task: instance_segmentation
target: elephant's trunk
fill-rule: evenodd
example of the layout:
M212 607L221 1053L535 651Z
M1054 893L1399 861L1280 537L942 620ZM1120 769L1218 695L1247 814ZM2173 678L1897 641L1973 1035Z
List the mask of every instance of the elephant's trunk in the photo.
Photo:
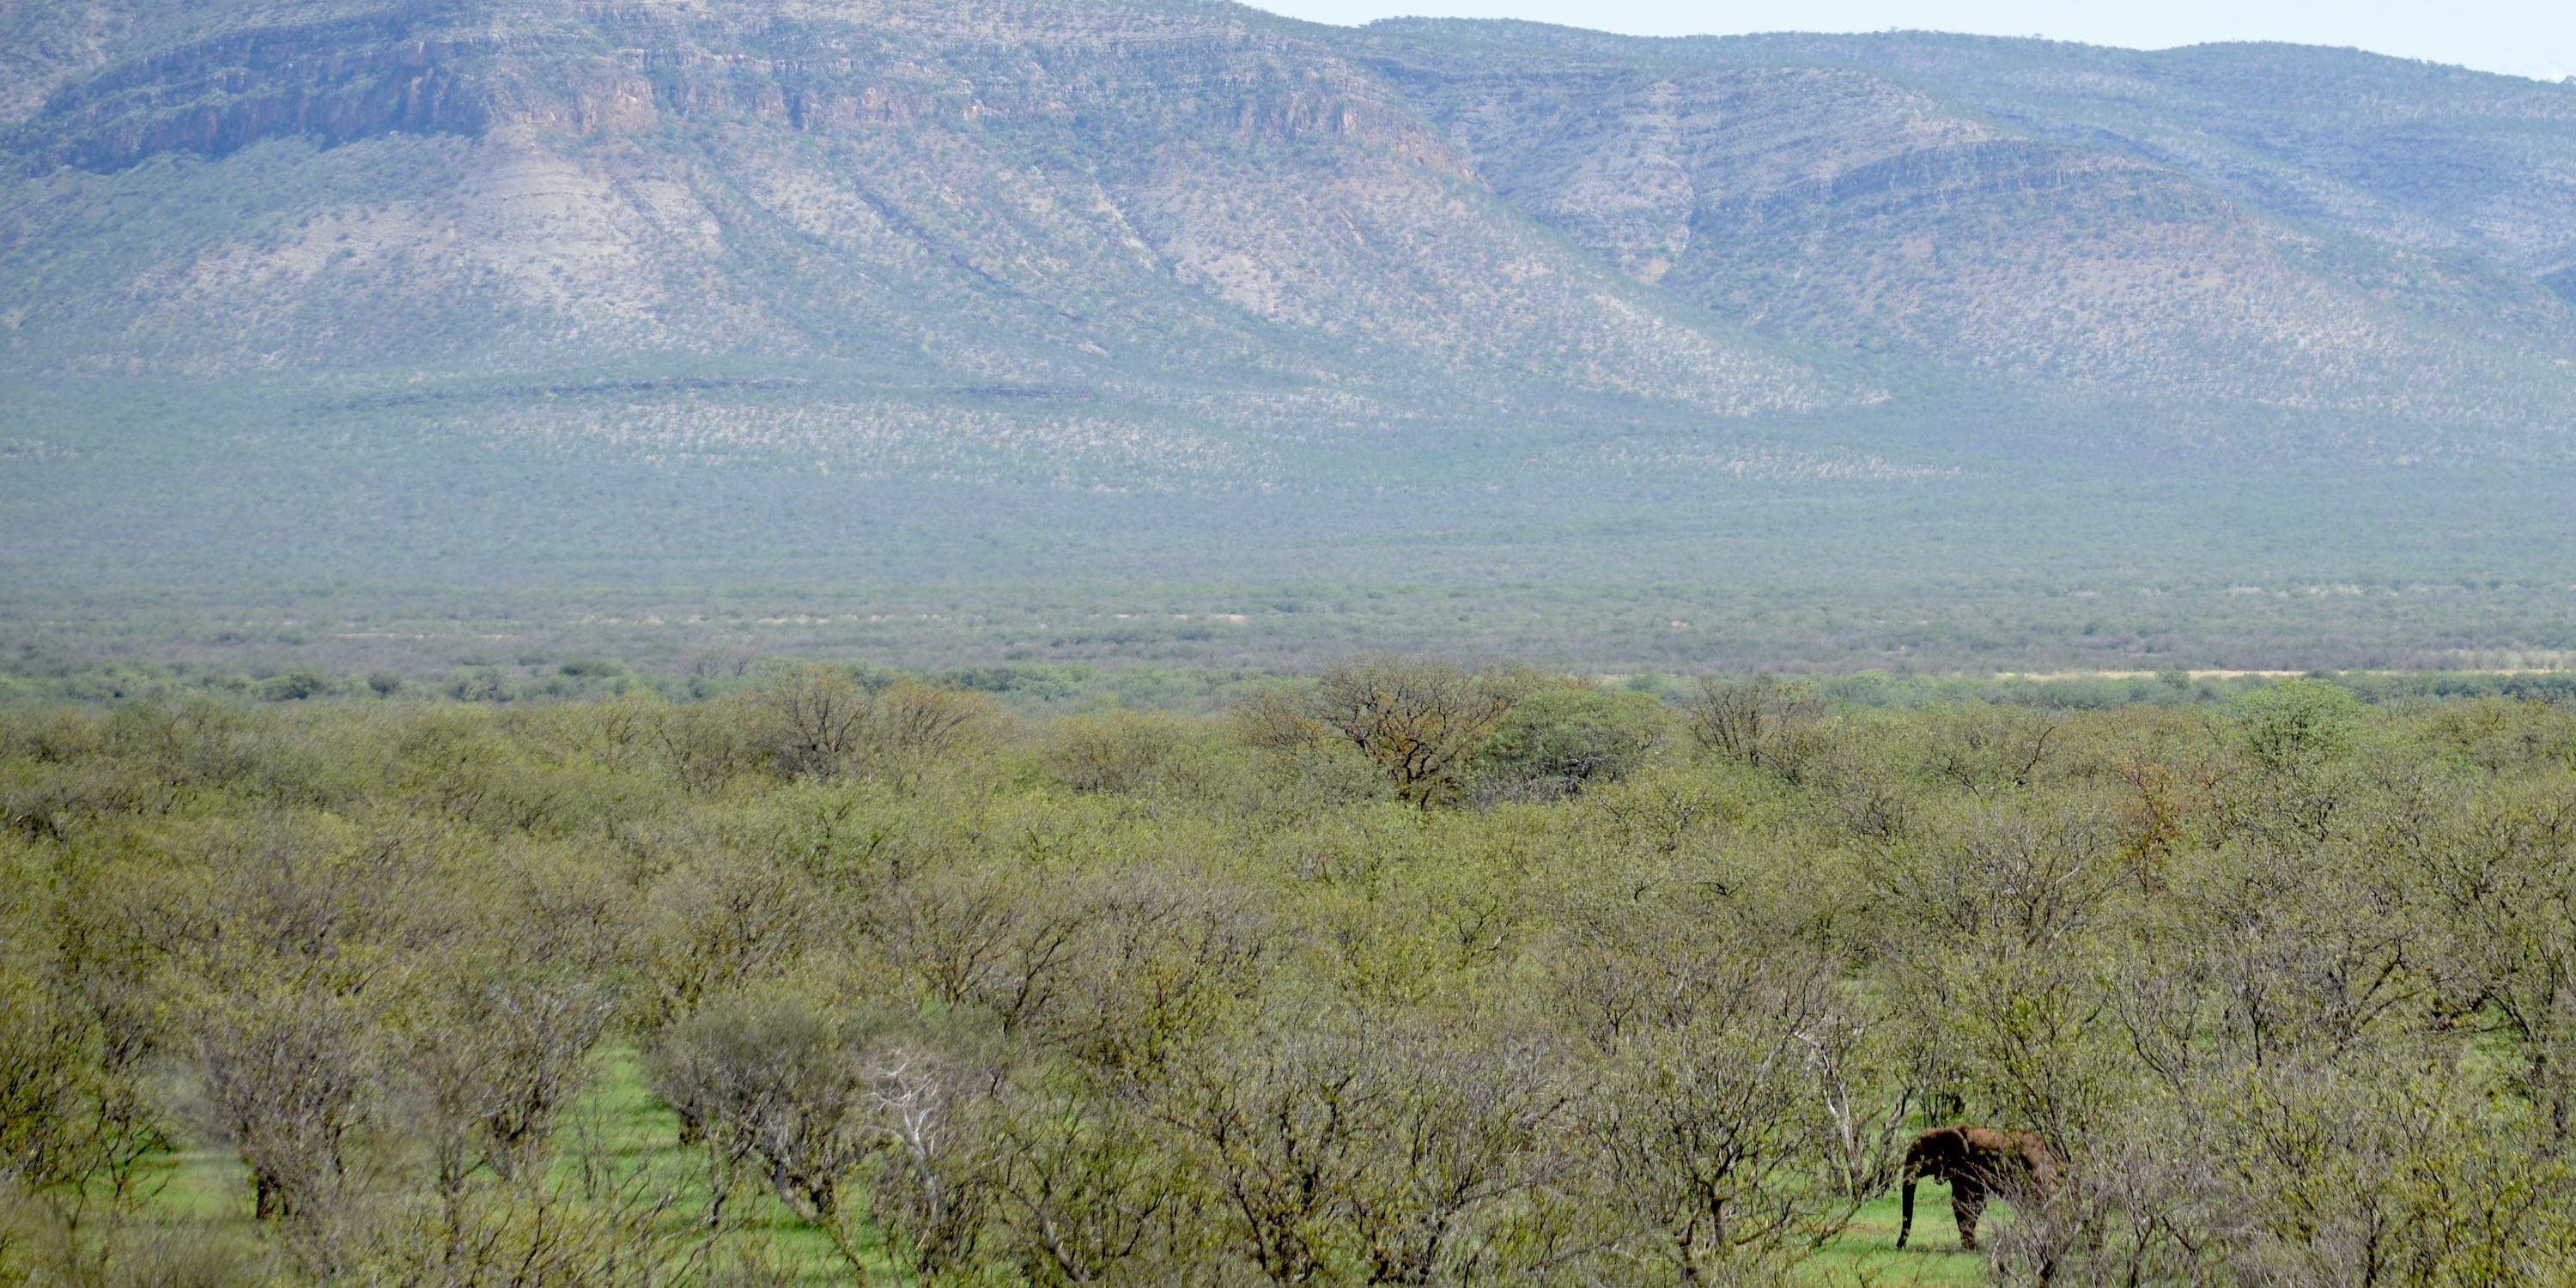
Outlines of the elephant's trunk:
M1900 1250L1905 1247L1909 1233L1914 1209L1917 1178L1910 1168L1906 1173L1902 1182L1900 1203L1901 1217L1900 1232L1895 1246Z

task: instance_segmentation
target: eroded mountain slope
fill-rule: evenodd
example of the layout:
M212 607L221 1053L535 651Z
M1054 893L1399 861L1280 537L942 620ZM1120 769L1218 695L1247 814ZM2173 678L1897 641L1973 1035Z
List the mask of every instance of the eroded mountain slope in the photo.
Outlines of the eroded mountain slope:
M1373 66L1425 107L1482 177L1524 209L1669 293L1778 334L1859 351L1927 355L1966 372L2053 386L2451 421L2548 425L2567 409L2576 318L2542 283L2507 257L2470 254L2460 232L2440 251L2377 239L2304 208L2269 209L2240 188L2122 141L2005 118L1943 82L1866 65L1831 65L1804 44L1777 54L1804 65L1748 66L1758 51L1736 42L1626 41L1514 24L1414 24L1375 29Z
M1869 400L1869 383L1830 373L1610 269L1486 192L1402 97L1299 28L1239 11L1065 3L709 6L456 0L393 5L232 5L182 37L160 9L123 24L129 38L53 82L10 135L27 178L7 199L1 265L17 358L38 365L189 372L632 361L638 356L827 360L976 381L1123 387L1241 381L1376 388L1389 398L1482 402L1513 388L1643 396L1728 414Z

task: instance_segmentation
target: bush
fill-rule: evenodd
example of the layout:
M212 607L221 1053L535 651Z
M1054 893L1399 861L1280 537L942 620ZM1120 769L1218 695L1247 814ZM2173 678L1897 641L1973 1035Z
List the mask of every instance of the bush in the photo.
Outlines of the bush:
M1543 686L1515 704L1474 756L1469 777L1471 797L1481 802L1558 800L1575 795L1591 786L1618 781L1639 767L1664 737L1664 712L1660 703L1645 695L1611 692L1580 683Z
M2352 751L2362 731L2366 710L2356 696L2338 685L2313 679L2295 679L2248 691L2235 701L2233 713L2244 747L2264 769L2277 773L2317 767Z
M896 1240L915 1268L935 1272L958 1268L973 1250L996 1175L983 1120L989 1079L955 1063L939 1047L886 1018L830 1011L802 998L780 998L717 1004L661 1033L648 1055L655 1090L697 1123L701 1142L725 1170L751 1165L798 1218L823 1233L854 1268L864 1263L844 1201L854 1181L866 1184L868 1215Z
M1811 684L1780 680L1766 675L1743 680L1703 677L1684 711L1684 723L1695 743L1708 753L1759 768L1768 768L1794 775L1825 713L1824 696Z
M1067 718L1054 723L1039 755L1054 778L1077 791L1093 793L1136 794L1157 783L1174 765L1188 755L1201 736L1197 726L1174 715L1125 711Z
M1531 675L1517 669L1469 668L1448 661L1372 654L1326 665L1311 690L1272 689L1246 704L1237 715L1245 737L1255 745L1279 750L1319 742L1340 742L1355 749L1386 776L1401 800L1423 807L1455 797L1469 760L1534 685Z
M812 666L784 674L751 695L742 711L751 745L781 777L911 777L930 764L964 758L986 746L1000 724L1000 712L988 699L956 689L938 689L903 680L874 690L846 670Z
M1219 719L1113 713L1042 724L1018 761L996 762L979 699L844 671L766 675L718 698L483 706L154 701L0 722L0 1285L226 1280L237 1263L268 1283L779 1282L837 1276L929 1282L1799 1282L1864 1251L1895 1280L1933 1264L1884 1260L1884 1235L1848 1225L1923 1127L1961 1122L2038 1133L2069 1161L2062 1194L1999 1222L1988 1250L2000 1281L2344 1283L2554 1283L2576 1250L2576 777L2567 711L2488 697L2360 705L2318 680L2265 688L2230 711L1925 701L1823 714L1791 685L1717 681L1701 754L1646 750L1672 717L1634 696L1509 673L1379 660ZM1410 779L1374 755L1413 728L1469 748L1445 778ZM203 1109L170 1185L156 1105ZM162 1230L243 1251L196 1264L141 1248ZM1481 735L1444 702L1510 696ZM1531 803L1474 812L1417 807L1485 793Z

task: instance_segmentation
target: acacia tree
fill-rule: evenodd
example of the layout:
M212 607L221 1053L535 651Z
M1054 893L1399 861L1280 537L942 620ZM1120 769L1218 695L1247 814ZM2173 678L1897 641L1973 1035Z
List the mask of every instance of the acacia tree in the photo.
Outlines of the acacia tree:
M1082 935L1094 916L1081 890L1039 874L1016 870L996 872L960 868L904 882L877 896L864 911L862 924L889 962L944 1006L979 1005L997 1016L1006 1035L1045 1021L1059 1008L1065 979L1081 968Z
M1472 796L1480 802L1560 800L1618 781L1639 768L1661 741L1664 731L1659 702L1650 695L1609 691L1585 681L1567 680L1542 685L1516 704L1475 756Z
M310 1220L340 1194L351 1176L349 1146L367 1115L366 1094L375 1074L375 1056L368 1039L365 1016L350 1000L290 986L226 1000L201 1021L198 1045L206 1098L216 1111L216 1123L250 1170L258 1221Z
M1793 763L1799 741L1823 719L1826 707L1821 693L1811 684L1781 680L1767 674L1739 680L1703 676L1684 712L1685 727L1704 750L1751 766L1784 769Z
M1204 1052L1157 1090L1155 1112L1174 1132L1209 1198L1211 1232L1224 1250L1276 1285L1304 1285L1322 1275L1362 1161L1362 1119L1376 1093L1341 1042L1305 1035L1263 1049L1232 1042Z
M1743 949L1723 952L1680 988L1693 996L1670 1005L1622 1007L1631 1021L1616 1030L1595 1029L1600 1065L1568 1107L1580 1195L1605 1225L1601 1246L1622 1263L1656 1266L1684 1283L1770 1282L1838 1230L1862 1199L1850 1184L1834 1106L1836 1072L1820 1063L1817 1045L1839 1019L1829 974L1790 955ZM1627 976L1624 986L1652 993L1671 987L1642 974Z
M861 1173L870 1211L917 1271L945 1275L971 1266L986 1229L1001 1169L989 1120L995 1072L971 1066L928 1042L891 1035L870 1043L864 1057L865 1091L861 1104L867 1138L873 1148Z
M589 1055L602 1036L616 1004L612 993L592 982L564 974L533 972L461 983L422 1012L423 1023L409 1035L402 1057L417 1086L439 1194L453 1205L476 1170L487 1170L506 1183L534 1177L545 1163L558 1113L586 1082Z
M93 1214L121 1215L143 1196L138 1174L145 1159L167 1144L148 1091L109 1027L65 996L56 981L0 972L0 1206L22 1198L35 1201L67 1248L80 1248ZM12 1232L0 1217L0 1265L5 1265Z
M1371 654L1327 664L1311 692L1271 691L1254 700L1244 713L1251 737L1258 744L1281 747L1319 740L1345 742L1382 771L1404 801L1425 808L1455 792L1467 761L1535 684L1530 676L1517 670L1467 667L1446 660Z
M707 1141L725 1160L757 1160L765 1179L783 1202L809 1223L837 1228L842 1188L871 1145L860 1114L867 1076L845 1022L801 1001L717 1004L659 1034L648 1056L654 1090L702 1125Z
M1359 1240L1362 1276L1369 1284L1416 1285L1511 1277L1516 1267L1497 1229L1518 1201L1555 1179L1563 1161L1544 1146L1566 1104L1566 1091L1553 1075L1565 1054L1536 1038L1472 1036L1456 1032L1393 1029L1369 1035L1364 1050L1387 1090L1369 1140L1368 1165L1350 1199L1351 1227Z
M854 1188L864 1191L868 1215L888 1231L919 1270L955 1270L974 1251L993 1186L992 1154L980 1114L992 1079L875 1018L833 1011L792 996L781 1000L715 1003L661 1033L647 1054L654 1089L702 1127L699 1141L711 1151L721 1174L751 1164L792 1214L823 1234L854 1269L863 1265L846 1199Z
M871 1147L860 1102L867 1080L847 1023L806 1002L715 1003L658 1033L645 1053L651 1085L683 1118L682 1142L705 1147L717 1173L708 1224L718 1225L743 1167L756 1165L763 1180L796 1217L823 1233L854 1268L862 1264L842 1210L843 1189Z
M405 823L365 832L331 816L274 817L211 839L203 869L165 893L164 913L180 927L175 937L189 975L185 993L202 1097L216 1133L230 1143L249 1169L257 1218L276 1222L311 1269L328 1273L345 1253L338 1230L369 1159L360 1149L377 1123L386 1054L382 1021L412 983L408 964L432 936L454 932L418 894L435 829Z
M815 666L784 673L753 695L746 713L751 742L781 774L792 777L844 777L911 773L924 765L956 758L971 746L979 729L997 719L991 703L973 694L905 681L874 689L845 669Z
M1506 1226L1531 1215L1524 1200L1556 1177L1563 1160L1548 1144L1566 1096L1555 1075L1563 1055L1532 1035L1478 1033L1397 1018L1368 1024L1345 1016L1283 1042L1255 1027L1210 1044L1153 1090L1153 1106L1198 1184L1217 1251L1283 1286L1321 1281L1412 1285L1508 1278L1528 1269Z
M2576 1145L2576 788L2561 784L2518 792L2441 844L2424 847L2424 875L2446 944L2460 963L2464 994L2478 1006L2455 1008L2485 1017L2521 1056L2520 1090L2548 1136L2561 1149Z
M1070 1078L1062 1077L1016 1091L996 1125L995 1207L1003 1228L1003 1241L1025 1280L1045 1285L1145 1281L1139 1269L1170 1255L1170 1244L1188 1216L1179 1177L1159 1152L1138 1147L1147 1124L1122 1102Z

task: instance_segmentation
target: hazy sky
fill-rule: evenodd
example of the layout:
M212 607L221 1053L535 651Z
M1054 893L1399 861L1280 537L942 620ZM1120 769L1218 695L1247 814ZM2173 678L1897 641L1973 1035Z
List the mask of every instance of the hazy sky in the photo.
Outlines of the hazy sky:
M1357 23L1399 14L1519 18L1643 35L1729 34L1762 31L1861 31L1908 28L2052 38L2146 49L2225 40L2272 40L2341 46L2556 80L2576 73L2576 0L2017 0L1726 0L1720 3L1678 3L1667 0L1250 0L1259 7L1320 22Z

